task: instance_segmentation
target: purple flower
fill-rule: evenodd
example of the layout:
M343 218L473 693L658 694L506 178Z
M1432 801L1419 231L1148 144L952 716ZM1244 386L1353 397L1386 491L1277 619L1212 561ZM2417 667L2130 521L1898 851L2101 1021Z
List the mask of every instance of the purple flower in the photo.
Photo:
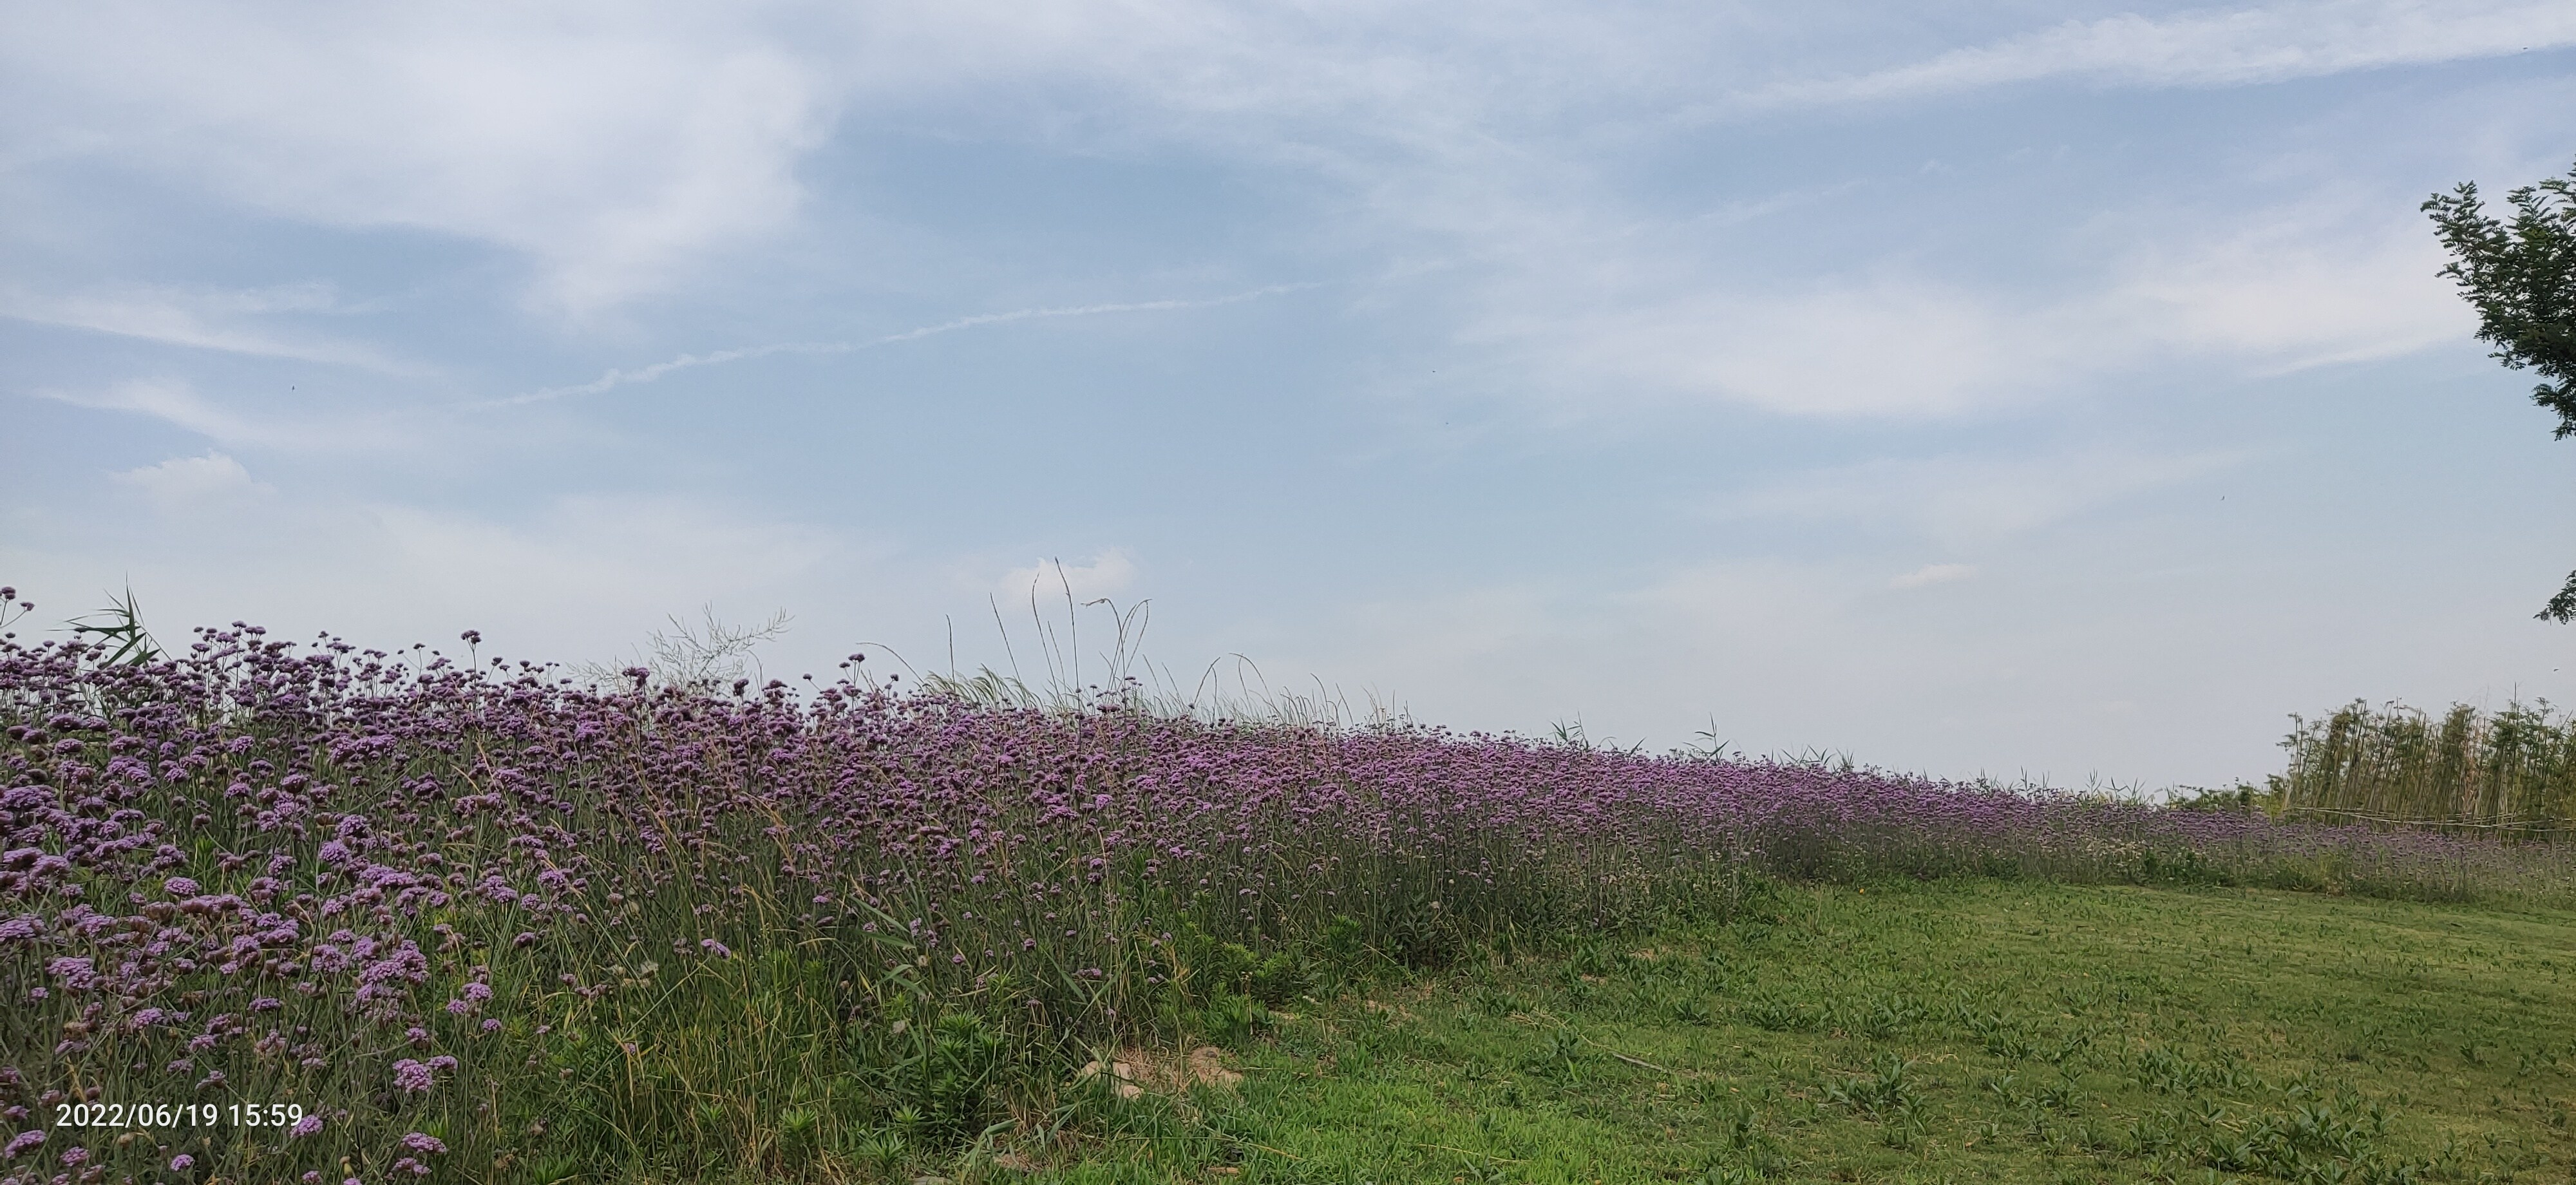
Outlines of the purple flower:
M85 1162L91 1157L87 1148L77 1146L66 1150L61 1157L62 1163L66 1166L76 1166Z
M985 987L984 968L1051 985L1029 999L1037 1015L1088 1027L1141 1003L1110 990L1136 964L1121 947L1163 927L1126 914L1127 900L1192 899L1249 934L1276 918L1377 917L1416 907L1458 927L1598 928L1784 865L1935 876L1994 867L2124 880L2154 877L2180 860L2224 879L2260 880L2269 862L2339 860L2397 881L2533 862L2559 879L2576 859L2471 841L2275 823L2258 812L2180 812L1801 763L1643 754L1428 728L1286 729L1129 712L1114 693L1086 712L997 707L842 683L729 698L668 679L597 688L550 680L543 669L357 651L334 640L300 651L239 623L158 666L109 669L79 650L0 643L0 900L34 912L0 916L0 961L20 964L11 991L103 1001L66 1032L58 1058L143 1063L184 1020L142 1006L185 999L219 1019L171 1037L212 1062L247 1044L261 1066L326 1079L382 1070L340 1017L432 1050L432 972L453 989L442 1010L484 1034L506 1033L487 966L454 975L492 935L467 938L446 914L457 898L549 927L543 944L750 960L775 949L773 906L809 897L793 924L844 936L853 917L868 949L940 993ZM462 1074L456 1057L394 1063L397 1093L419 1096ZM561 981L584 1002L617 992L624 971ZM184 845L211 831L248 840L202 865ZM289 983L319 1026L275 1024ZM1387 899L1395 885L1437 886L1437 904ZM685 933L759 935L742 952ZM219 885L254 876L237 896L207 893L185 870ZM251 729L228 703L275 704ZM432 1159L413 1148L396 1181ZM1070 986L1038 965L1080 968ZM541 986L565 966L527 969ZM685 896L666 916L641 907ZM118 702L113 721L83 705Z
M309 1137L321 1131L325 1123L319 1114L308 1114L296 1122L289 1130L290 1136L296 1138Z
M46 966L47 973L71 991L84 991L96 985L97 976L92 960L88 958L62 957L50 961Z
M420 1132L411 1132L402 1137L402 1144L411 1151L424 1154L441 1154L447 1151L446 1146L436 1138Z
M0 1148L0 1159L13 1159L21 1153L45 1143L46 1135L43 1130L29 1130L18 1134L8 1142L5 1148Z
M195 1162L192 1156L184 1152L173 1157L169 1164L169 1170L176 1172L183 1172L193 1167Z
M406 941L389 957L371 963L361 972L360 983L364 986L398 980L416 983L425 980L429 968L425 956L411 941Z

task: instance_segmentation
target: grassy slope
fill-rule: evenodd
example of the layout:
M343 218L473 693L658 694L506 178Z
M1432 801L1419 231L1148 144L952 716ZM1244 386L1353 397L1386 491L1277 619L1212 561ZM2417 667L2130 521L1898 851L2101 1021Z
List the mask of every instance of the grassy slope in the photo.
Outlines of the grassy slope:
M2567 1180L2576 1149L2566 1118L2576 1060L2576 915L2242 891L2189 891L1963 881L1784 889L1756 921L1540 959L1467 967L1439 981L1342 997L1237 1045L1248 1079L1240 1094L1125 1105L1117 1133L1044 1175L1056 1180L1534 1181L1752 1180L2045 1181L2356 1179Z

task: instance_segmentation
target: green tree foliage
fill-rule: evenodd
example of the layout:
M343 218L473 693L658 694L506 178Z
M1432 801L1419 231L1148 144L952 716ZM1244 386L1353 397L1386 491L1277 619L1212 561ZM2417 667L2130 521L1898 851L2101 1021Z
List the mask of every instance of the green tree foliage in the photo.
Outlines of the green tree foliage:
M2455 280L2481 316L2479 338L2495 346L2492 356L2511 368L2536 370L2546 381L2533 390L2534 402L2560 416L2556 439L2576 435L2576 169L2566 178L2552 178L2509 192L2510 221L2489 216L2473 183L2462 183L2451 195L2436 194L2423 203L2453 261L2439 274ZM2537 616L2564 623L2576 618L2576 573Z

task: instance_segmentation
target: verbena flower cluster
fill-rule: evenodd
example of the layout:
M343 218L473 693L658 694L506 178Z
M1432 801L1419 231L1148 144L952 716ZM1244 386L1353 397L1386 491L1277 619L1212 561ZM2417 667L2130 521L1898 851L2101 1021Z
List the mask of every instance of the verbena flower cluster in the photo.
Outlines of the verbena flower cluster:
M746 1123L677 1050L775 1047L775 1082L837 1116L920 1117L875 1095L841 1097L841 1076L888 1091L927 1069L1149 1036L1212 986L1211 951L1290 966L1328 956L1424 963L1565 934L1726 911L1747 874L2001 873L2119 879L2279 879L2443 892L2529 864L2515 850L2461 839L2275 824L2254 813L2190 812L1794 764L1643 755L1420 727L1337 730L1160 717L1113 693L1082 712L997 709L845 679L798 695L779 682L717 694L579 686L533 664L288 644L239 623L200 631L185 655L124 666L81 644L0 642L0 1183L202 1179L404 1182L453 1159L537 1165L611 1124L630 1145L650 1126L720 1133ZM58 1125L66 1104L202 1106L221 1121Z

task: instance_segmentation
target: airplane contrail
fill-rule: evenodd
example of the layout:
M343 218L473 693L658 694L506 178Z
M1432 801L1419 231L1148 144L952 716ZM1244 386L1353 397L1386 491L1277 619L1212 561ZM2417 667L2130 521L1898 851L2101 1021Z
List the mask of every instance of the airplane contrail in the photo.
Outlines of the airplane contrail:
M479 407L516 406L600 393L622 386L655 381L671 372L785 354L828 354L849 353L982 326L1039 319L1215 307L1321 286L1313 283L1273 285L1217 298L1038 307L968 316L860 341L782 343L679 355L666 360L634 368L611 368L590 382L545 388L523 394L474 404Z

